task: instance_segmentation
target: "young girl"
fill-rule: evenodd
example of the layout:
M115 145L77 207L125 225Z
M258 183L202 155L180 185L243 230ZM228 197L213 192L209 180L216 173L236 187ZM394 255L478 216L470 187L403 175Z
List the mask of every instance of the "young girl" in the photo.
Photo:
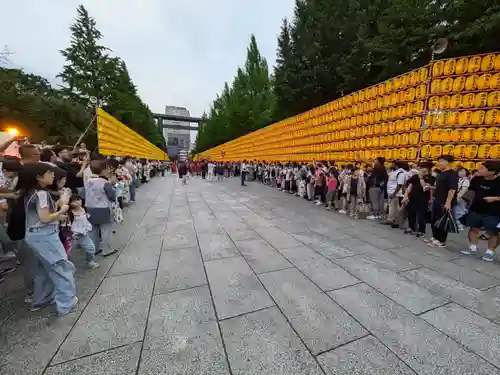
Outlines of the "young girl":
M95 246L90 235L92 229L92 225L88 220L88 215L82 205L82 199L76 194L71 196L69 203L70 209L68 214L73 240L73 246L77 246L86 252L86 258L88 267L92 269L98 268L100 265L95 260Z
M26 229L25 240L28 246L33 250L35 258L34 267L34 293L30 309L35 312L54 300L59 314L63 315L69 313L76 305L78 301L76 294L74 275L74 265L68 260L66 252L59 238L58 233L59 222L63 216L69 209L68 202L64 196L59 199L59 207L51 197L46 188L54 183L54 173L51 165L44 163L37 163L24 166L26 182L24 193L26 214Z
M327 208L329 211L333 210L335 199L337 193L337 189L338 181L333 170L331 170L328 177L327 178L327 189L326 200L328 205Z
M101 235L103 256L108 256L118 252L111 247L112 225L113 220L111 212L111 204L116 201L116 192L112 185L116 182L114 175L110 175L110 171L105 160L93 160L90 165L92 173L87 182L87 186L85 190L85 197L87 209L89 216L89 221L93 227L91 234L92 239L94 243L95 249L99 249L99 232ZM110 176L111 181L108 181L108 176Z

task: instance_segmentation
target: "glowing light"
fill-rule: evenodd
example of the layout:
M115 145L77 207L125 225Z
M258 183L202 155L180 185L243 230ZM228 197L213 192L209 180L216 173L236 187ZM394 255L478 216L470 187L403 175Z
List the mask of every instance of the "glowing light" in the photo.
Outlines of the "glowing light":
M20 133L19 132L17 129L13 128L9 128L8 130L7 128L7 131L10 135L15 136L16 136Z

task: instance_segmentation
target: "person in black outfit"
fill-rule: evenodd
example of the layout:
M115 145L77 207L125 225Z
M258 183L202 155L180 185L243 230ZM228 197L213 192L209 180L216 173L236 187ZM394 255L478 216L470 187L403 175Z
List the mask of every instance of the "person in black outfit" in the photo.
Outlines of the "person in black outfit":
M458 173L452 169L452 164L454 160L453 156L449 155L444 155L438 158L438 168L440 172L437 177L434 188L427 187L434 191L434 199L432 207L432 228L433 238L428 241L429 246L438 247L445 247L448 233L439 228L434 224L443 216L446 211L450 212L456 203L456 195L459 180Z
M412 234L416 232L416 238L423 238L425 235L427 219L427 215L431 193L429 186L434 186L435 182L435 178L430 173L433 166L432 162L419 163L419 174L415 174L408 180L404 198L403 199L403 204L406 204L408 219L408 228L405 232L405 234Z
M469 249L461 252L466 255L474 255L478 253L477 245L481 234L481 228L485 229L488 235L488 248L482 259L489 262L493 262L495 255L495 251L499 244L500 204L500 161L486 160L478 170L477 174L470 182L469 191L472 191L474 195L471 202L467 216L467 224L470 228L469 235Z
M72 192L76 194L81 193L81 189L84 187L83 180L83 174L88 165L88 159L86 156L81 164L74 163L72 160L72 153L69 147L60 146L54 149L55 154L56 153L58 160L56 163L57 166L66 172L66 187L70 188Z

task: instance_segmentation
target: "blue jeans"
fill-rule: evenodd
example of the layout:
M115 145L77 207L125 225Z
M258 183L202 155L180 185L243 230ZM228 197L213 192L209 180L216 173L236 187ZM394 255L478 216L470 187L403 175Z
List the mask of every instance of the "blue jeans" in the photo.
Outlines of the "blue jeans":
M96 248L92 239L90 235L90 233L88 233L88 234L76 236L76 237L73 242L73 246L79 247L83 250L84 250L86 254L86 258L87 262L91 262L95 260L95 256Z
M111 245L112 230L112 226L111 222L106 224L93 224L93 228L89 235L94 244L95 249L101 249L104 255L111 254L114 250ZM100 233L100 238L98 237Z
M49 225L39 228L27 229L25 237L26 244L33 250L35 258L33 273L34 283L34 291L32 307L42 306L54 299L56 304L56 308L59 314L65 314L71 311L76 303L76 291L74 277L75 266L69 261L63 245L59 239L57 226L53 225Z

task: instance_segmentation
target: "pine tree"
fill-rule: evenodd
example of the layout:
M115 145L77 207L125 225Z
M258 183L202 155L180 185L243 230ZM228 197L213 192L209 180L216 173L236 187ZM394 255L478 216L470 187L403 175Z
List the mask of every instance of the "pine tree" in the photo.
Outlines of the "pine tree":
M90 16L84 6L80 5L77 9L77 17L70 28L72 35L70 46L65 49L60 51L66 60L63 70L58 76L65 84L63 91L72 97L87 103L90 97L94 97L100 100L105 100L103 93L104 87L106 83L105 78L113 73L110 70L106 71L108 55L107 54L108 49L98 43L103 36L97 28L95 19Z
M89 98L96 97L100 106L119 120L159 147L165 149L164 139L156 125L152 112L147 105L142 102L134 85L124 61L118 57L110 56L109 49L99 44L102 35L97 28L95 19L90 16L84 7L80 5L77 10L78 15L75 21L71 26L72 38L69 47L61 51L66 60L63 70L59 76L65 84L62 91L70 97L90 107Z
M274 110L274 94L270 80L267 62L260 52L255 38L252 34L247 53L247 57L244 68L239 68L231 85L226 82L221 93L217 96L212 105L208 114L203 117L201 129L198 133L196 143L196 150L200 152L263 127L271 123Z

